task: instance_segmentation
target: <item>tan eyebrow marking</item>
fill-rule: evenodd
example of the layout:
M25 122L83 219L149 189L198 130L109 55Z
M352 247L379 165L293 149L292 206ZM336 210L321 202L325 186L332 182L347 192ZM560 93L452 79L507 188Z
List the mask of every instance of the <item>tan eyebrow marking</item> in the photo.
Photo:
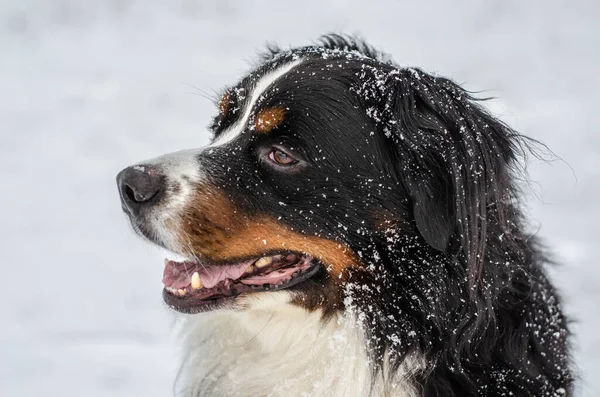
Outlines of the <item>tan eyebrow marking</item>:
M232 125L226 128L208 147L216 147L224 145L234 140L242 134L248 126L249 120L253 120L252 116L257 102L270 87L281 77L292 70L297 66L302 63L303 59L299 58L291 62L282 64L261 77L251 91L245 95L249 95L248 100L241 107L241 117ZM254 122L252 122L250 127L254 127Z
M255 131L263 133L269 133L275 128L279 126L284 122L285 114L285 109L281 107L271 107L259 111L255 118Z
M225 116L229 110L230 102L230 95L229 91L226 91L219 103L219 111L221 116Z

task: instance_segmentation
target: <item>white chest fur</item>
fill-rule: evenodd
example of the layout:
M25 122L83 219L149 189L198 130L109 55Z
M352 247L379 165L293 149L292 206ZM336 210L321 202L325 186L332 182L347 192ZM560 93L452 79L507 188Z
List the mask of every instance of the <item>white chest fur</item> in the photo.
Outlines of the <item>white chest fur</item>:
M309 312L288 303L290 296L287 292L272 292L267 294L260 294L260 298L246 301L251 308L240 311L221 311L205 314L185 317L181 323L184 342L184 358L177 384L179 394L186 397L215 396L257 397L262 396L310 396L343 397L384 396L413 397L417 395L411 378L423 367L418 360L408 360L393 374L385 373L373 376L362 331L349 316L339 316L324 323L320 312Z

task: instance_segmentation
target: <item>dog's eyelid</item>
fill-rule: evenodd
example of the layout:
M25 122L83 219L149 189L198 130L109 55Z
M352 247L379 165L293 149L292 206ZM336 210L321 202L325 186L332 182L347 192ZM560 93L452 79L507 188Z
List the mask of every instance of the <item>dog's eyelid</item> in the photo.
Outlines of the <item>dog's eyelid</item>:
M300 161L304 161L305 157L304 153L302 149L296 145L287 144L283 143L276 143L271 146L272 150L273 149L279 150L296 159Z

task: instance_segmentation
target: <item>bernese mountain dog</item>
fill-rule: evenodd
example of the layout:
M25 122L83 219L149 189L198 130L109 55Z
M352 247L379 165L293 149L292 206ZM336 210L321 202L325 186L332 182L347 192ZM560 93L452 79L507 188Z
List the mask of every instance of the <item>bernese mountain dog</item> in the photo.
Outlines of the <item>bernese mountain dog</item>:
M572 378L568 325L558 297L543 268L549 262L535 236L527 232L519 197L523 158L535 144L489 114L471 94L452 81L414 68L400 67L385 54L352 37L328 35L313 46L284 50L271 47L259 66L222 93L211 129L214 135L209 146L164 155L126 168L117 175L121 203L136 233L182 257L183 261L165 260L163 298L169 307L185 314L179 328L183 346L182 363L176 383L177 396L399 396L403 397L500 396L572 396Z

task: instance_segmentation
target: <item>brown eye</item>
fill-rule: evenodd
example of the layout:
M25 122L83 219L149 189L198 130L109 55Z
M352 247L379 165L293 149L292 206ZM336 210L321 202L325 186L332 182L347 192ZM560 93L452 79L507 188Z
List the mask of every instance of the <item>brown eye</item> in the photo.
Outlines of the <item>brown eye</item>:
M292 165L297 163L298 161L296 160L286 153L278 149L273 149L270 153L269 155L269 159L275 163L282 166L287 166Z

